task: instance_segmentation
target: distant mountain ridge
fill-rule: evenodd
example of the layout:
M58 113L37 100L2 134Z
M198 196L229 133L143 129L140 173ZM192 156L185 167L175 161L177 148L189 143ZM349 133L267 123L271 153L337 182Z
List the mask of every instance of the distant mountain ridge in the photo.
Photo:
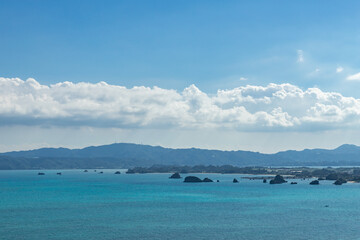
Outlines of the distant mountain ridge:
M184 149L175 149L156 146L143 145L127 143L115 143L110 145L94 146L78 149L56 148L43 148L26 151L17 151L4 153L0 153L0 169L38 169L85 168L124 168L140 166L151 166L155 164L168 165L186 165L190 166L199 165L222 165L245 166L332 166L360 165L360 147L355 145L345 144L338 147L332 150L322 149L307 149L300 151L289 150L272 154L266 154L248 151L230 151L212 150L192 148Z

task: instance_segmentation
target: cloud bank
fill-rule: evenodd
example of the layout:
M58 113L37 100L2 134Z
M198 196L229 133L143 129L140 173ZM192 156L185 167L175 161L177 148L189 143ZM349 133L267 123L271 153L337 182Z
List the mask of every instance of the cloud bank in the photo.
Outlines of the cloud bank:
M24 81L17 78L0 78L0 126L13 125L78 126L128 128L170 128L203 129L224 128L239 131L301 130L306 131L321 129L337 129L360 126L360 99L345 97L338 93L332 92L324 92L317 88L310 88L305 90L290 84L270 84L266 86L253 86L249 85L227 90L218 90L216 94L206 94L193 85L186 88L181 92L157 87L150 88L141 86L130 88L100 82L95 84L63 82L48 86L43 85L31 78Z

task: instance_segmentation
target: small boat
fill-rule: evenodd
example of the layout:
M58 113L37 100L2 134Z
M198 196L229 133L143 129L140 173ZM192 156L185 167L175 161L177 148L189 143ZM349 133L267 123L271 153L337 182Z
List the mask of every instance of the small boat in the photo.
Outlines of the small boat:
M38 175L45 175L45 173L41 172L39 172Z

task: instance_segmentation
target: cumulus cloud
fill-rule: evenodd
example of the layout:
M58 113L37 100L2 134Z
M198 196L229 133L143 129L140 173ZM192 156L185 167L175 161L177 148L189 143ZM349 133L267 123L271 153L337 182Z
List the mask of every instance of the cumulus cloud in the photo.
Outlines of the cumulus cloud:
M297 62L301 63L305 61L304 60L303 50L297 50L297 56L298 54Z
M211 95L203 92L194 85L189 86L180 92L174 90L155 87L151 88L142 86L130 88L100 82L95 84L83 82L79 83L65 82L54 84L49 86L40 84L34 79L23 80L16 78L0 78L0 126L11 125L17 125L78 126L128 128L203 129L226 128L235 130L257 131L261 130L286 129L310 129L314 126L325 128L338 128L358 126L360 122L360 99L345 97L338 93L330 92L324 92L317 88L302 89L290 84L270 84L266 86L257 86L249 85L227 90L218 90L216 94Z
M357 73L353 75L349 75L346 79L352 81L360 81L360 72L358 73Z

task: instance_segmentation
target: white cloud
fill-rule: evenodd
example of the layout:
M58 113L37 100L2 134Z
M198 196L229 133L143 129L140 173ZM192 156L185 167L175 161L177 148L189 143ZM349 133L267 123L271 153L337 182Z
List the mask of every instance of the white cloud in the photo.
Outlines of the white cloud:
M305 61L304 60L303 50L297 50L297 56L298 54L297 62L301 63Z
M336 73L341 73L344 69L344 68L340 66L336 68Z
M248 78L242 77L241 76L239 80L241 81L245 81L249 79Z
M353 75L349 75L346 79L352 81L360 81L360 72L358 73L357 73Z
M360 126L360 99L345 97L338 93L330 92L324 92L316 87L303 90L296 86L289 84L270 84L266 86L257 86L249 85L227 90L219 90L215 95L210 95L203 92L194 85L185 88L182 92L155 87L151 88L142 86L129 88L109 84L102 82L96 84L63 82L48 86L42 85L32 78L25 81L15 78L0 78L0 126L14 125L61 126L84 126L106 128L111 127L127 129L131 128L144 129L214 129L223 128L241 131L249 131L289 129L304 130L320 128L337 129Z

